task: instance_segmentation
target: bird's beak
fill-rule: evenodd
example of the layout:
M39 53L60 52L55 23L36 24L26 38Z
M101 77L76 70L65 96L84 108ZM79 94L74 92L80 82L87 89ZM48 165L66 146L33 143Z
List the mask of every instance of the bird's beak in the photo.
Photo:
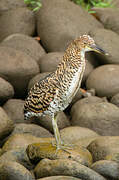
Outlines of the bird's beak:
M98 46L96 45L95 45L91 45L90 48L91 50L104 55L110 55Z

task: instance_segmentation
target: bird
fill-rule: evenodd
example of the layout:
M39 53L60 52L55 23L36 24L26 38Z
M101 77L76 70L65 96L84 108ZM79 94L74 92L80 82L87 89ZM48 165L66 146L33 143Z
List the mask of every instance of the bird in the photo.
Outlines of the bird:
M57 116L58 112L60 112L66 109L71 102L74 97L76 93L80 87L83 75L85 70L86 62L85 57L85 53L89 51L94 51L98 53L100 53L104 55L107 55L107 53L97 45L92 37L88 35L82 35L70 43L65 52L63 57L56 70L34 85L29 92L24 105L24 115L25 119L32 118L30 117L37 116L35 117L49 115L52 119L52 123L56 144L55 142L56 148L57 150L66 148L65 145L61 139L60 134L57 123Z

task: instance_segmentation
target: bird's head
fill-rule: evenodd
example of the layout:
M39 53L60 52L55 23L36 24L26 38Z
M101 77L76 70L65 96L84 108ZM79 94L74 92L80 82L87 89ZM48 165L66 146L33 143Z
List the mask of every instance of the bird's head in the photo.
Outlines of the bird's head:
M106 55L108 55L108 53L106 52L97 45L96 44L92 37L91 37L88 35L83 35L81 36L77 39L75 43L76 43L79 49L84 51L85 52L90 51L94 51L101 54Z

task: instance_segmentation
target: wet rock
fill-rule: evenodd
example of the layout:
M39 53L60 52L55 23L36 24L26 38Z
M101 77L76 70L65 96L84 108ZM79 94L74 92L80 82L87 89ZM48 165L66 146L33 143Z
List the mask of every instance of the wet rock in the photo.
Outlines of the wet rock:
M119 136L101 136L103 137L99 137L92 142L91 143L88 147L88 149L91 153L93 157L94 162L97 161L106 159L107 160L114 160L109 157L112 157L115 153L115 155L117 154L118 156L119 152L118 154L119 145L118 140L119 140ZM119 158L118 158L119 157L115 158L116 161L116 158L118 163L119 162Z
M56 150L56 146L51 143L42 142L40 143L30 144L27 148L26 150L29 158L30 160L35 162L39 162L39 160L46 158L53 160L58 159L65 159L65 160L69 159L77 162L86 166L90 166L92 163L92 157L89 151L85 148L78 146L74 145L76 144L70 145L69 146L67 142L66 146L64 143L64 150L62 149Z
M94 88L96 92L96 93L98 96L102 96L102 97L104 96L109 97L114 95L119 92L119 82L117 77L119 76L119 65L109 64L111 65L104 65L97 68L93 71L92 72L88 77L87 82L86 80L86 85L87 89Z
M50 72L55 71L58 65L62 60L63 58L64 52L52 52L50 53L49 53L45 55L39 59L38 63L40 67L41 72Z
M33 85L43 79L51 73L52 72L43 72L45 73L40 73L33 77L29 82L28 87L28 92L33 86Z
M26 5L23 0L11 0L13 1L9 0L1 0L0 3L0 12L4 13L6 11L11 9L15 9L19 7L25 7Z
M26 153L26 149L24 148L16 148L18 149L10 150L6 152L0 156L0 164L8 161L13 161L19 163L28 169L32 169L33 167L33 166L30 161Z
M18 148L26 148L29 144L42 142L46 141L47 142L51 141L52 138L39 138L35 136L28 134L15 134L9 137L9 138L5 143L2 148L2 152L5 152L9 150L14 150Z
M6 112L10 118L15 122L13 123L21 123L25 122L24 117L23 111L24 105L24 100L18 99L9 99L4 105L3 107Z
M27 86L29 81L34 75L38 74L39 70L39 68L37 64L31 57L20 51L16 50L12 48L6 47L0 47L0 58L1 56L0 63L0 74L12 84L15 90L15 93L19 96L21 96L25 94Z
M31 171L28 171L25 167L18 163L17 162L7 161L8 162L4 162L0 164L0 180L12 180L10 179L15 180L19 180L23 179L21 180L27 180L25 179L30 180L35 180L32 176L30 172Z
M105 178L104 178L100 175L94 171L83 165L82 165L75 161L62 159L56 160L42 159L37 165L34 170L34 172L36 176L36 178L38 178L50 176L63 175L67 176L71 176L75 177L80 178L83 180L105 180Z
M33 35L35 30L35 20L33 12L31 11L27 8L17 8L17 9L6 11L8 12L3 13L0 17L0 22L1 26L0 31L0 41L1 41L8 36L15 33L19 33L29 35Z
M0 104L6 101L14 96L14 91L13 87L9 82L4 79L0 77Z
M50 52L64 51L69 43L70 42L74 39L82 34L87 34L91 29L95 29L97 27L102 27L102 24L98 22L95 18L88 13L79 6L78 6L74 3L68 0L54 0L48 1L50 0L44 0L46 1L42 1L43 6L42 7L38 12L36 16L37 20L37 31L39 36L41 37L43 46L44 46L47 51ZM46 27L46 23L47 21L47 25Z
M83 139L91 137L97 137L98 135L97 133L87 128L85 128L77 126L69 126L71 127L67 127L61 130L60 132L62 139L64 143L73 143L81 139Z
M72 118L71 121L72 125L78 125L82 127L86 127L93 130L101 135L119 135L119 108L114 105L110 103L105 102L101 102L85 104L81 104L77 102L72 106L71 113Z
M45 51L41 45L33 38L29 36L22 34L13 34L9 36L2 41L0 45L5 47L9 47L13 48L17 50L19 50L25 53L31 57L31 58L36 60L37 62L41 56L42 57L45 53Z
M52 137L52 135L49 131L42 127L35 124L31 124L19 123L18 125L17 123L12 133L12 135L15 134L30 134L37 137Z
M98 46L99 46L109 54L108 56L103 56L98 53L96 55L96 60L97 58L99 62L105 64L119 64L119 58L118 60L119 54L118 48L119 44L119 35L114 32L110 30L102 29L95 29L90 32L91 37L93 37L93 38Z
M117 162L104 160L99 160L101 161L98 161L93 164L92 164L91 168L95 171L102 175L103 176L110 179L110 180L114 179L119 180L119 164Z
M81 180L81 179L69 176L49 176L51 177L46 177L38 179L39 180Z
M14 124L12 120L11 120L3 109L3 108L0 107L0 138L1 140L11 133L14 127Z
M111 99L110 101L113 105L114 104L119 107L119 93L115 94Z
M45 115L47 116L43 116L36 118L36 121L35 122L39 124L51 132L53 132L52 121L52 120L51 116ZM70 126L70 124L69 120L65 114L64 112L59 112L57 116L57 120L58 128L61 129L65 128L66 127Z
M106 29L109 29L117 33L118 35L119 33L119 23L118 19L119 13L119 9L117 8L94 8L95 12L96 10L96 15L101 23L103 24Z

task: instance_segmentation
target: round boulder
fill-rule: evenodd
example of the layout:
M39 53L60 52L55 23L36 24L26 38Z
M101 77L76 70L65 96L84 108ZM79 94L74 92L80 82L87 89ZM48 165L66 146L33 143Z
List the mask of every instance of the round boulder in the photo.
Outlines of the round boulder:
M21 123L25 122L24 119L23 109L24 107L24 100L18 99L9 99L4 105L3 107L6 112L10 118L15 122L13 123Z
M96 53L96 59L98 59L98 61L104 64L119 64L119 49L118 51L119 43L119 35L116 33L110 30L102 29L94 29L90 32L91 38L92 36L98 46L102 48L104 51L108 53L107 57L105 54L105 56L98 53Z
M119 164L117 162L104 160L99 160L101 161L98 161L93 164L92 164L91 168L98 173L105 177L111 179L109 180L114 179L119 180Z
M110 101L113 105L114 104L119 107L119 93L115 94L111 99Z
M64 143L74 143L79 140L82 139L88 138L91 137L89 138L93 137L97 137L98 135L97 133L87 128L85 128L77 126L69 126L71 127L67 127L61 130L60 132L62 139Z
M19 7L25 7L26 5L23 0L11 0L13 1L9 0L1 0L0 3L0 12L4 13L6 11L11 9L15 9Z
M29 36L22 34L13 34L9 36L2 41L0 45L5 47L9 47L13 48L17 50L19 50L25 53L31 57L31 58L36 60L37 62L41 56L42 57L45 53L45 51L41 45L33 38Z
M24 95L26 93L29 80L35 75L38 74L39 70L39 68L36 62L29 56L22 52L9 47L0 47L0 58L1 56L0 63L0 74L12 84L15 90L15 93L20 97Z
M11 133L14 127L14 124L12 120L11 120L3 109L3 108L0 107L0 140L1 140Z
M72 106L71 113L72 118L71 121L72 125L78 125L80 126L89 128L93 130L101 135L119 135L119 111L118 107L110 103L106 102L101 102L85 104L81 104L78 102Z
M44 128L40 126L35 124L31 124L19 123L20 124L16 124L14 129L11 135L16 134L30 134L37 137L52 137L52 135L49 131Z
M62 60L63 58L64 52L52 52L50 53L49 53L45 55L39 59L38 63L40 67L41 72L50 72L55 71L58 65Z
M17 162L7 161L8 162L4 162L0 164L0 180L12 180L10 179L15 180L27 180L25 179L30 180L35 180L32 176L30 172L31 171L28 171L25 167L18 163Z
M0 104L6 101L14 96L14 91L13 87L9 82L4 79L0 77Z
M79 178L86 180L107 180L102 176L98 174L98 173L83 165L75 161L63 159L54 160L44 159L37 164L34 170L34 171L36 178L38 178L50 176L63 175L67 176L71 176Z
M69 176L49 176L51 177L46 177L38 179L36 180L81 180L81 179Z
M79 6L78 6L74 3L68 0L44 0L46 1L42 1L42 8L38 12L36 16L37 22L37 31L42 41L43 46L44 46L47 51L47 52L51 52L64 51L69 43L70 42L77 37L78 37L83 34L88 34L89 31L98 27L100 28L103 27L101 23L94 18L94 17L84 10Z
M103 96L110 97L114 95L119 92L119 82L117 77L119 76L119 65L109 64L111 65L104 65L97 68L93 70L91 74L89 75L87 79L86 84L87 89L89 89L94 88L96 92L97 95L103 97Z
M33 35L35 30L35 20L33 12L31 11L27 8L18 8L11 10L7 11L0 16L0 22L1 26L0 31L0 41L1 41L8 36L15 33L19 33L29 35Z

